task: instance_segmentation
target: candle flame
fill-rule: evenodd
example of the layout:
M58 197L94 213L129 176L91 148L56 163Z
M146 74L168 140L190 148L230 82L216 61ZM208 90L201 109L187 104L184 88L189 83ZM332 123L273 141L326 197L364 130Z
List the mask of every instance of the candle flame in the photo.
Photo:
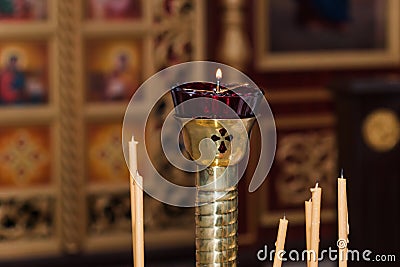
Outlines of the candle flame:
M216 78L217 80L221 80L222 78L222 72L220 68L218 68L216 72Z

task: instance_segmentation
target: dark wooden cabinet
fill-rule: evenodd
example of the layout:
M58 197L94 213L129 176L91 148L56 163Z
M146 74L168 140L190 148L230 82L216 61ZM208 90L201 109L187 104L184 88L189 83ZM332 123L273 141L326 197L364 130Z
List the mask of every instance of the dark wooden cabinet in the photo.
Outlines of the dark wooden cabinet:
M358 266L373 265L377 262L366 263L362 258L362 251L368 249L372 251L371 259L378 254L398 254L400 242L399 225L400 191L400 122L399 118L400 112L400 80L391 78L370 78L372 79L356 80L336 84L332 86L335 97L338 122L337 126L339 151L339 166L343 166L348 182L348 197L350 232L349 239L350 239L349 248L360 250L360 262L351 262L348 266Z

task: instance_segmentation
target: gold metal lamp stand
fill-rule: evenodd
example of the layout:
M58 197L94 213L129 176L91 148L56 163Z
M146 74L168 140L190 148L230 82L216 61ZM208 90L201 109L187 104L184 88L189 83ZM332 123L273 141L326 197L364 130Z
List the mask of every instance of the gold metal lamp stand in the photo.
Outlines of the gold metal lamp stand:
M238 222L238 196L237 183L239 179L238 164L246 154L248 147L249 134L254 123L254 117L241 119L190 119L176 117L184 125L183 134L185 146L193 159L201 159L200 142L205 139L211 139L215 148L215 155L210 165L210 159L206 162L196 161L200 170L197 175L196 182L197 191L195 216L196 228L196 266L237 266L238 242L237 238Z

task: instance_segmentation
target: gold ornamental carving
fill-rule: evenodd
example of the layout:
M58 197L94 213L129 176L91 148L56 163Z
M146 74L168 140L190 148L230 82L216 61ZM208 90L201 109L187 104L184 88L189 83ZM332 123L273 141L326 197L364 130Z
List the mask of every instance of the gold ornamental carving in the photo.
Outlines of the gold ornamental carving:
M375 151L380 152L387 152L393 149L398 143L400 139L400 123L398 118L396 114L393 110L386 108L381 108L373 111L366 117L363 123L362 128L362 133L364 141L368 147Z

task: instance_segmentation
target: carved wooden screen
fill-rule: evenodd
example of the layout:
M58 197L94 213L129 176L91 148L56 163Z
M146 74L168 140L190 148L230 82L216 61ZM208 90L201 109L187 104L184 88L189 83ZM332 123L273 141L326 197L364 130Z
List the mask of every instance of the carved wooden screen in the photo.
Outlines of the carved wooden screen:
M0 57L1 62L0 123L0 260L15 257L116 249L128 249L131 244L129 213L129 177L120 147L121 123L129 99L139 85L158 70L177 63L204 58L202 50L203 26L203 1L195 0L152 1L137 0L121 1L119 6L112 1L54 0L37 0L33 1L1 1L0 6ZM171 209L146 197L146 241L149 246L167 244L171 237L183 244L192 244L192 225L185 211ZM178 218L182 223L178 229L171 217ZM125 87L122 93L116 85L117 81ZM26 5L24 10L19 9L18 2ZM125 65L122 74L120 66ZM144 95L143 106L147 104Z

